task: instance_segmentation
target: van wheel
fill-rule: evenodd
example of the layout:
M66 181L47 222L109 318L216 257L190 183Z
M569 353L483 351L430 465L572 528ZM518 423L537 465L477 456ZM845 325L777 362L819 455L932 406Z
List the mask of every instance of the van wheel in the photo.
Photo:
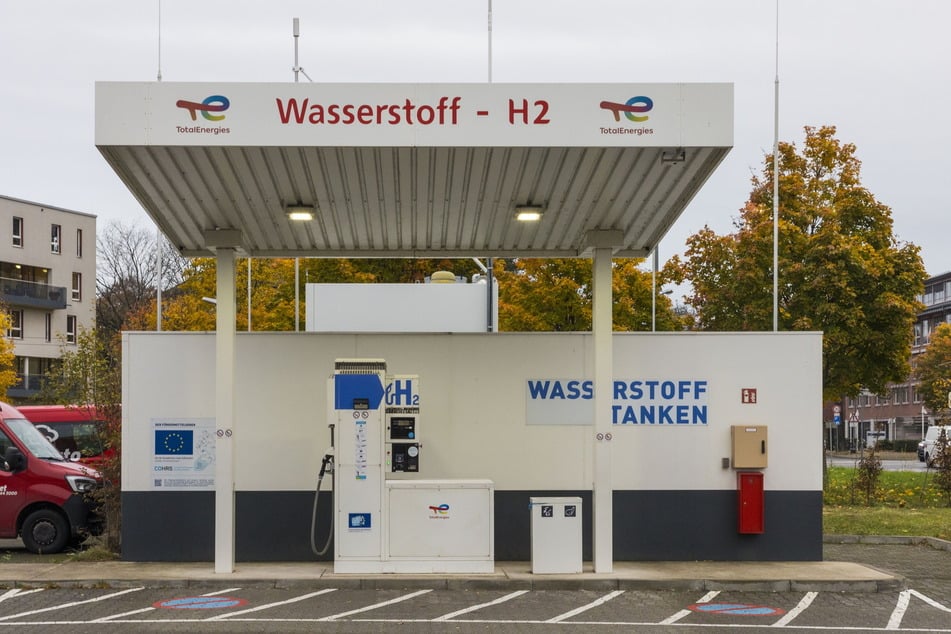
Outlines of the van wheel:
M69 540L70 534L68 523L60 513L49 509L40 509L30 514L25 520L22 527L21 536L27 551L38 554L47 554L56 553L64 549Z

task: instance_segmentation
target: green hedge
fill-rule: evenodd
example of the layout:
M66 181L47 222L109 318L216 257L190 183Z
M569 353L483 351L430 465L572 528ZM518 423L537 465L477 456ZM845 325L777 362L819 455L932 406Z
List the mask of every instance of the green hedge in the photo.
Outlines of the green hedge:
M917 451L918 440L889 440L881 439L877 445L879 450L916 453Z

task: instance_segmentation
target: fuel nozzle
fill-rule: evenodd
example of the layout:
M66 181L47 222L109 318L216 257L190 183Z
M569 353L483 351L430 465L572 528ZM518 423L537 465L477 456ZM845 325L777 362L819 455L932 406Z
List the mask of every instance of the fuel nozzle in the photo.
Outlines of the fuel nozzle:
M323 478L327 471L333 472L334 452L334 448L330 447L325 453L322 459L321 466L318 478Z

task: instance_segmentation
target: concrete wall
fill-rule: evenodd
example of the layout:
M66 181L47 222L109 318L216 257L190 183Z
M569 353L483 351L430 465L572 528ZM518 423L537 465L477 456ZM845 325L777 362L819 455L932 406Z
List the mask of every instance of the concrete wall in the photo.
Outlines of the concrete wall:
M308 559L311 502L321 456L328 445L326 384L336 358L384 358L390 374L419 374L421 386L421 478L490 478L496 485L496 559L529 559L527 497L542 494L571 494L585 497L585 557L590 556L590 498L594 433L590 425L526 425L529 379L592 379L593 349L591 334L397 334L237 333L235 420L238 560ZM817 333L643 333L614 335L615 380L706 381L707 424L615 425L612 443L616 559L821 559L821 335ZM124 335L123 515L123 556L135 560L213 559L213 491L156 491L152 468L154 420L214 418L214 335L205 333L131 333ZM722 458L730 456L730 425L769 425L769 466L765 469L766 531L763 535L736 535L736 471L722 466ZM756 403L743 403L742 393L755 388Z

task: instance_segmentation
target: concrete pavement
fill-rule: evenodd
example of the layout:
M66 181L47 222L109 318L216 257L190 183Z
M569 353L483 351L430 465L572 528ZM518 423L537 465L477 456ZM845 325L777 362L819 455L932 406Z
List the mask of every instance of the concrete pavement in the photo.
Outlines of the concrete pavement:
M897 573L848 560L848 544L893 546L897 544L925 545L929 548L908 548L908 557L927 558L931 552L942 550L951 552L951 542L931 538L827 536L827 542L839 544L840 560L811 562L616 562L612 573L595 573L587 562L582 573L533 575L530 562L497 562L493 574L384 574L364 575L334 574L332 562L237 563L233 573L216 574L212 562L191 563L85 562L68 559L56 562L37 559L28 563L0 563L0 586L13 587L71 586L76 587L168 587L211 586L324 587L372 589L404 587L446 589L488 588L512 589L634 589L879 592L904 588L905 578Z

